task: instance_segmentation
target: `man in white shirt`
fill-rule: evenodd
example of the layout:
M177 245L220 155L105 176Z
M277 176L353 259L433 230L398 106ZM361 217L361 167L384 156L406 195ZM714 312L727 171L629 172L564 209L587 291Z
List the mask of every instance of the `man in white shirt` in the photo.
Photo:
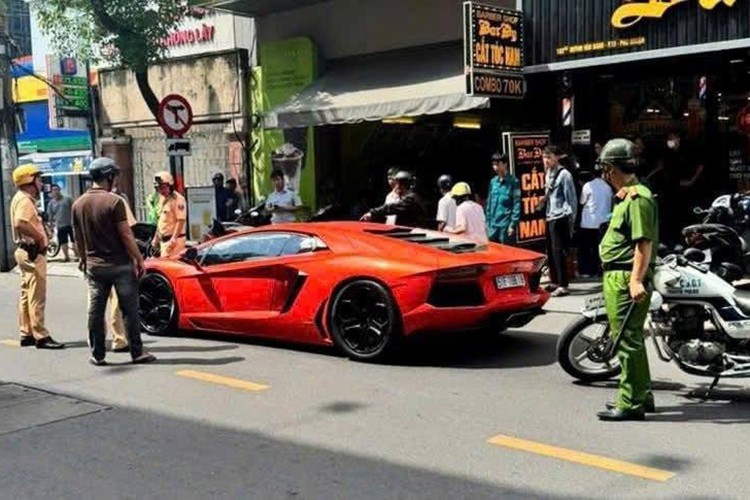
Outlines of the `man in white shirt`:
M581 220L581 226L578 257L578 265L581 278L601 275L601 265L598 248L602 235L601 227L609 222L612 210L613 190L597 173L594 179L586 183L582 190L580 201L582 207Z
M456 213L457 207L456 202L451 193L451 189L453 185L452 178L448 175L442 175L438 181L438 187L442 196L438 203L438 206L436 218L438 224L437 229L442 232L447 227L454 227L456 224Z
M274 170L271 175L274 191L268 197L266 203L266 208L272 213L271 224L277 224L291 222L295 222L297 219L295 213L303 208L302 202L298 194L294 191L285 187L284 173L280 170Z
M445 232L461 235L479 244L488 244L488 238L484 210L482 206L472 200L472 192L470 186L464 182L459 182L452 188L451 193L455 200L457 205L456 214L456 226L445 228Z

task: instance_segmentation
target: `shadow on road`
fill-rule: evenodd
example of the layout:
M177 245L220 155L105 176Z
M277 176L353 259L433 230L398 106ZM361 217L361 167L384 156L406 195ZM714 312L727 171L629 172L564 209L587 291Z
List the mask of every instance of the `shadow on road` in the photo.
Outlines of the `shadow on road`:
M238 357L206 358L159 358L151 364L159 365L185 365L208 366L220 366L245 361L246 358L237 356ZM110 373L121 372L127 371L138 366L132 364L130 360L121 362L113 362L107 358L107 366L103 367L103 371Z
M204 352L214 352L234 350L238 348L238 345L217 345L215 346L158 346L150 347L148 350L153 353L170 353L193 352L197 353Z
M503 368L508 369L551 365L556 362L556 353L557 335L523 331L515 331L510 333L491 335L476 333L469 333L445 335L426 335L409 340L399 354L390 364L409 366L443 367L477 369Z
M104 414L97 413L39 427L32 432L18 432L0 436L0 467L7 473L3 483L3 498L33 498L47 495L62 498L109 498L114 495L124 498L174 498L187 499L216 497L273 499L294 498L567 498L550 485L544 490L535 490L515 485L512 471L490 482L397 463L346 452L271 438L257 434L146 412L114 408ZM30 482L29 470L54 470L55 474L39 474ZM577 497L593 492L584 484ZM81 473L81 463L86 463L86 474Z

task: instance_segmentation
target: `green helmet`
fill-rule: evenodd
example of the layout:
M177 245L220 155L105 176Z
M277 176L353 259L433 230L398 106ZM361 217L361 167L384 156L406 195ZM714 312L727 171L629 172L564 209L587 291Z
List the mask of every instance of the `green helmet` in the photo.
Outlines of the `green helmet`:
M603 148L597 163L597 168L601 169L606 165L610 165L615 166L627 173L632 173L636 171L638 164L635 144L629 140L619 138L608 141Z

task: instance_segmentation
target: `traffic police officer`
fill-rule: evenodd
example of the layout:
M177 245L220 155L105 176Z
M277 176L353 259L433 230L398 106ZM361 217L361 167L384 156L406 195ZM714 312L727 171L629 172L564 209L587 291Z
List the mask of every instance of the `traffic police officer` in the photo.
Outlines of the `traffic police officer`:
M658 209L652 193L634 176L638 166L635 144L625 139L614 139L604 146L597 166L603 170L604 178L613 186L616 193L615 204L608 229L600 245L600 255L604 272L603 287L611 334L615 336L621 332L617 353L622 369L616 401L607 405L607 410L598 413L599 419L609 421L643 420L646 412L655 411L648 360L644 340L643 328L650 302L649 282L653 276L658 238Z
M492 156L492 165L496 175L490 182L486 206L486 219L489 239L494 242L503 244L515 242L516 238L516 231L521 217L521 186L519 180L509 172L509 157L498 153Z
M158 172L155 177L155 183L158 187L160 195L159 216L157 223L157 229L152 242L152 246L160 246L160 257L175 257L186 248L186 202L184 197L174 189L174 180L170 172Z
M41 174L35 165L23 165L13 170L12 179L18 190L12 199L10 207L13 239L16 245L14 257L21 272L21 285L19 307L19 317L20 347L35 346L40 349L60 349L66 346L53 340L45 326L46 287L47 283L47 266L45 254L48 241L36 203L42 189Z

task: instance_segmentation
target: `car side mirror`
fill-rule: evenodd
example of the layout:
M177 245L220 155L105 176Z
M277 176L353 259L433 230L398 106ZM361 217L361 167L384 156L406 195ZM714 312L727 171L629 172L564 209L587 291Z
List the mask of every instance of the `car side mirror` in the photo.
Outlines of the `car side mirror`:
M198 259L198 250L194 247L188 247L183 253L181 259L185 262L193 265L197 268L199 268Z

